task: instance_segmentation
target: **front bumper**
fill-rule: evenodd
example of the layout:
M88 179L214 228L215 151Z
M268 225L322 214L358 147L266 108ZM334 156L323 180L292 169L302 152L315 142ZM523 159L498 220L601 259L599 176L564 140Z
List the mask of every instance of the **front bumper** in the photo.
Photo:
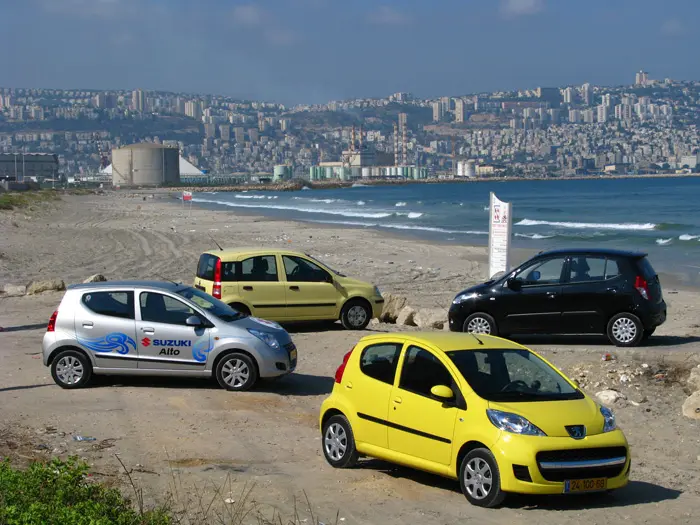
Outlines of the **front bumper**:
M462 332L463 330L464 322L470 313L465 312L461 304L456 304L452 303L450 308L448 312L448 318L449 330L455 332Z
M493 448L500 472L502 491L527 494L560 494L564 493L566 479L583 479L606 478L605 490L622 488L629 482L630 460L629 448L623 433L619 429L612 432L587 437L581 440L574 440L568 437L547 437L523 436L504 433ZM612 467L597 467L581 468L582 459L592 452L604 450L624 449L625 461ZM561 467L558 471L552 462L538 461L538 453L548 453L561 456ZM601 457L595 463L604 463L606 458ZM610 453L610 460L621 456ZM550 469L545 469L542 465L548 465ZM608 454L597 454L604 457Z
M370 300L372 307L372 319L379 319L383 311L385 300L381 297L374 297Z

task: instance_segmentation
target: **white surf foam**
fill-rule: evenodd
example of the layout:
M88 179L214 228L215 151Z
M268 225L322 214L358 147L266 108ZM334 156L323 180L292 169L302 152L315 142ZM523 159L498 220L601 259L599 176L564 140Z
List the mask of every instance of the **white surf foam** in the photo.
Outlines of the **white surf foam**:
M384 218L389 217L393 214L386 212L357 212L349 210L327 210L315 208L309 208L271 204L253 204L234 202L230 202L206 199L198 199L193 199L194 202L198 202L223 205L230 207L253 209L271 209L293 211L304 213L323 214L336 215L349 217L372 218Z
M403 207L407 206L407 203L405 202L398 202L394 205L397 207Z
M658 238L660 239L656 239L656 243L661 246L667 245L671 243L673 239L674 238L666 238L668 239Z
M689 241L697 239L700 239L700 235L694 235L684 234L679 236L679 240L684 241Z
M568 222L558 222L539 220L533 220L525 218L514 225L519 226L550 226L575 229L593 229L616 230L654 230L657 225L652 223L590 223Z

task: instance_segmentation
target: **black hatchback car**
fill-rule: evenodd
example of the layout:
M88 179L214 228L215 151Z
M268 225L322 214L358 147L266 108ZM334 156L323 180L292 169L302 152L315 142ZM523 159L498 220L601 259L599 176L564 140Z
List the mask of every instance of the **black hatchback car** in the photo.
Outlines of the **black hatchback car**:
M635 346L652 335L657 327L666 321L666 308L659 279L646 254L606 249L583 249L579 250L558 250L543 252L502 276L463 291L456 296L449 311L449 330L507 336L511 334L606 334L612 343L618 346Z

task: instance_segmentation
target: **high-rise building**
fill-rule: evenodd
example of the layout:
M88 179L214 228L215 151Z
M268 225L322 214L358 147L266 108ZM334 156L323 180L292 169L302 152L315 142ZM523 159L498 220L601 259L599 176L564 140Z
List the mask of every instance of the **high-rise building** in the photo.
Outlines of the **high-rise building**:
M454 99L454 108L455 122L459 123L463 123L465 118L465 114L464 101L461 99Z
M613 96L609 93L607 93L602 96L602 104L609 108L613 107Z
M402 132L406 129L407 125L407 121L408 117L407 113L399 113L398 117L399 131Z
M443 110L443 106L441 102L440 101L436 101L432 103L433 115L433 122L440 122L442 119L444 114Z
M213 123L205 123L204 125L205 137L208 138L215 138L216 136L216 125Z
M137 112L142 113L145 111L146 100L145 102L145 94L143 90L137 89L132 92L132 110Z
M544 102L549 103L551 107L559 107L561 103L562 97L560 90L557 88L553 88L539 87L536 91L537 98Z
M259 133L258 129L252 128L248 130L248 135L251 142L254 143L258 142L259 138Z
M219 133L222 141L225 142L229 142L231 137L231 127L227 124L221 124L219 127Z
M649 80L648 77L648 73L642 70L641 70L636 74L635 83L638 86L644 86L648 85Z
M30 110L30 115L33 120L44 120L44 110L42 107L38 106L33 106Z
M580 122L581 118L581 114L579 110L574 109L570 109L572 110L569 110L569 122L572 123L576 123Z
M283 118L285 119L280 119L279 123L281 131L285 132L289 130L291 126L291 119L287 118Z
M567 87L563 92L563 100L565 104L573 104L574 100L575 100L574 89L571 87Z
M597 120L599 123L603 123L607 122L608 118L608 108L609 107L604 104L602 104L597 107Z
M582 112L582 118L584 123L594 123L595 121L595 117L596 115L593 109L587 109L583 111Z
M194 119L198 121L202 121L202 110L201 105L199 101L187 101L185 104L185 115Z
M581 96L582 100L585 105L590 105L592 101L592 91L591 86L589 83L585 83L582 87L581 92Z
M245 131L243 127L235 127L234 130L235 141L240 144L245 142Z
M445 97L441 97L440 102L442 106L442 114L444 115L450 111L452 110L452 99L448 96L443 96Z

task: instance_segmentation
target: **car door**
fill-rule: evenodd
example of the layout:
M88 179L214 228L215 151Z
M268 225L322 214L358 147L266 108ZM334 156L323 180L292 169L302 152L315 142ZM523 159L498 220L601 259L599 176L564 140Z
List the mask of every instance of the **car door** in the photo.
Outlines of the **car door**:
M136 368L139 355L135 339L136 333L134 303L134 292L123 290L102 290L84 292L76 309L74 318L77 341L81 347L88 351L94 356L96 366L102 368Z
M457 392L457 385L448 369L435 354L418 346L410 345L404 353L398 385L393 387L389 407L388 445L390 450L440 465L449 465L452 459L452 443L458 407L432 397L431 388L440 385L448 386Z
M238 288L240 297L253 308L252 313L263 318L277 321L286 319L285 283L280 277L278 258L273 254L266 254L246 258L239 262L238 269Z
M146 369L175 370L197 370L205 366L211 347L210 330L204 326L195 328L186 324L186 320L193 315L205 320L204 316L178 298L164 293L152 291L139 291L139 316L136 321L139 355L139 368Z
M344 383L345 395L356 410L357 422L352 428L357 441L386 449L388 445L387 424L390 398L394 384L397 367L403 345L395 341L367 345L362 351L359 363L359 370L355 370Z
M602 256L583 255L571 257L568 264L567 277L563 285L562 300L562 326L564 331L568 333L604 333L609 319L614 313L623 310L626 302L623 292L622 277L618 260Z
M502 316L501 329L504 333L555 333L560 331L562 283L567 260L565 256L538 259L520 269L514 277L519 286L514 288L508 286L507 282L503 284L502 292L498 298L500 311Z
M287 287L286 292L286 302L289 319L337 319L338 303L341 296L334 284L331 274L315 263L304 257L288 255L282 255Z

